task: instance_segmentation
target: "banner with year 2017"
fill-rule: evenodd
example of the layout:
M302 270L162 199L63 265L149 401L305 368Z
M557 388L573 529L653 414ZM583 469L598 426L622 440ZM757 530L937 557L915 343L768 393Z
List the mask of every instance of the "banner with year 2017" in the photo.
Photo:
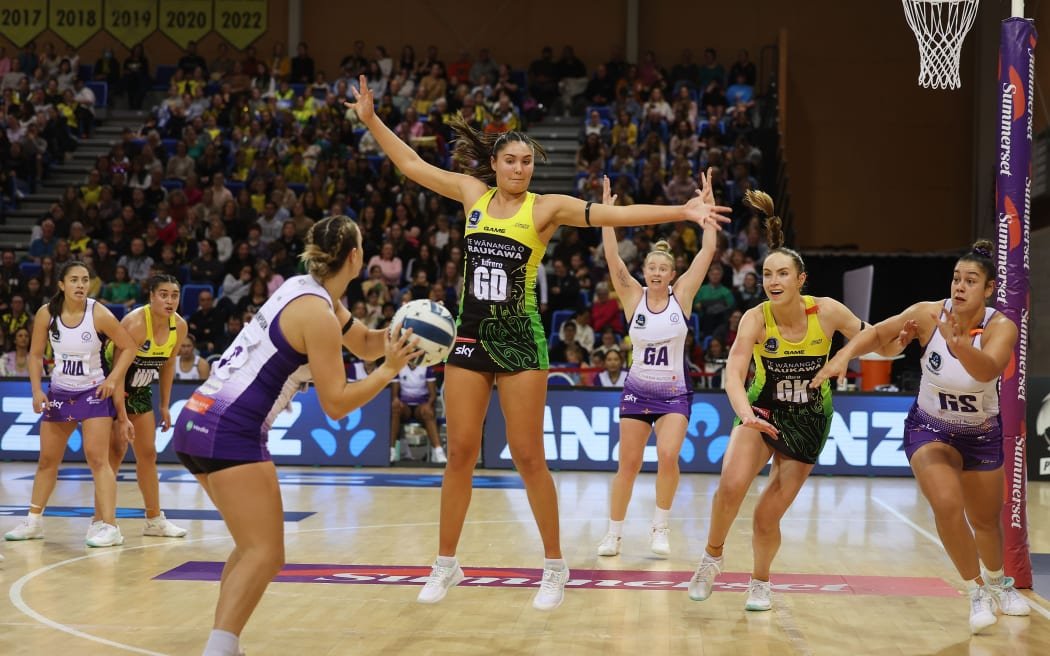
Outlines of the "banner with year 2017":
M44 31L47 25L47 4L41 0L0 0L0 33L18 47L21 48Z

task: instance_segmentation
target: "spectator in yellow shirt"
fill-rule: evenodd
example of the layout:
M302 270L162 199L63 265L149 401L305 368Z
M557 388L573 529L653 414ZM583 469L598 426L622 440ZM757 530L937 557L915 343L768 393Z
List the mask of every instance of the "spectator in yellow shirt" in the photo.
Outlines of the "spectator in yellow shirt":
M292 161L284 168L283 175L286 182L296 184L305 184L309 182L311 178L311 172L305 163L301 152L295 152L292 157Z

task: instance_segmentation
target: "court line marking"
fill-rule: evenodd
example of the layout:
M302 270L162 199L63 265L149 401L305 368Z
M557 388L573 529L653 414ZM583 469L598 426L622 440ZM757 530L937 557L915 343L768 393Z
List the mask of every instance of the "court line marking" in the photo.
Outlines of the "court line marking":
M884 501L874 496L870 496L869 498L899 519L942 549L944 548L939 538L927 530L918 525L903 514ZM1029 597L1026 597L1028 603L1031 608L1046 619L1050 621L1050 611L1043 607L1040 603ZM1033 592L1034 597L1040 596Z

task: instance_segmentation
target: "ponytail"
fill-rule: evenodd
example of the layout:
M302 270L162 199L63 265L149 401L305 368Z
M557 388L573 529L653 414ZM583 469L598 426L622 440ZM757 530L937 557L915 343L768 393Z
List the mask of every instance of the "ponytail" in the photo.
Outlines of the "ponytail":
M775 210L772 198L765 192L754 190L748 190L744 196L745 203L766 216L765 231L770 254L777 253L782 253L794 261L799 273L806 272L804 261L798 252L784 246L784 237L781 218L774 214Z

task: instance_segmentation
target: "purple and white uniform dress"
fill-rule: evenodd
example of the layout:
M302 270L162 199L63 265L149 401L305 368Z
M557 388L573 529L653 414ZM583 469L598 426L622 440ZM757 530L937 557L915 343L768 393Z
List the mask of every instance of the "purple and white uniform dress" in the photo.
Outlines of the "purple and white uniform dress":
M429 382L436 382L436 375L431 367L413 367L406 365L399 372L395 380L399 383L399 398L405 404L411 406L421 405L429 400Z
M57 422L70 422L102 417L114 417L115 409L111 398L101 399L96 397L97 388L106 378L102 357L102 341L95 327L93 316L95 300L88 298L82 321L77 326L69 327L63 323L60 316L53 318L53 327L48 330L49 339L54 355L55 366L51 374L48 392L48 403L42 421Z
M632 365L628 370L620 405L620 416L636 418L648 421L669 413L678 413L689 417L693 395L685 359L685 339L689 329L687 317L671 290L667 305L661 312L654 312L649 308L646 288L631 321L629 331L633 350Z
M280 328L280 315L289 303L305 295L319 296L332 305L328 292L310 275L291 277L280 286L239 334L212 369L209 377L193 394L179 415L174 428L174 450L179 453L213 459L252 462L269 460L268 431L277 415L290 404L292 397L313 379L306 357L291 347Z
M999 413L998 377L988 382L982 382L973 378L950 350L939 330L935 330L921 357L922 371L918 396L905 421L904 447L909 460L920 447L930 442L943 442L955 448L963 456L963 470L995 470L1003 464L1001 419ZM973 347L980 348L983 328L997 311L993 308L986 308L983 319L973 338ZM950 299L945 302L943 313L951 312L951 303Z

